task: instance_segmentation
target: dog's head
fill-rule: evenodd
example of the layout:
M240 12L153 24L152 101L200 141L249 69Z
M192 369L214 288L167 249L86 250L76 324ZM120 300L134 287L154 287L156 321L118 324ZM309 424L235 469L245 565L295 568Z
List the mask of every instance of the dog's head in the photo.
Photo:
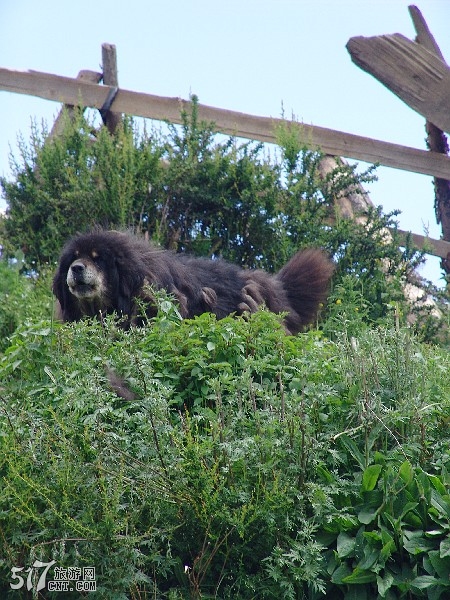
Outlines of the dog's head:
M93 251L90 256L76 252L75 255L78 256L70 265L67 272L66 281L70 292L81 302L96 302L103 303L108 301L108 285L106 279L106 273L102 266L102 260L97 252Z
M53 291L58 301L62 320L67 321L76 321L85 316L97 316L106 314L114 311L123 316L129 316L132 310L133 298L143 283L143 275L139 269L139 259L133 255L133 249L128 236L122 233L110 231L100 231L77 236L68 242L61 255L58 268L53 281Z

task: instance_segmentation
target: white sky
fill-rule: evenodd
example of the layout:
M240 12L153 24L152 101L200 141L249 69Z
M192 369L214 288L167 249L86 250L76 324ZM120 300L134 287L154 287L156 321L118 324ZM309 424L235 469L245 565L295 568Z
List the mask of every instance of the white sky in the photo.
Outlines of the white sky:
M280 117L283 104L286 117L293 113L302 122L425 149L424 120L378 82L353 64L345 47L349 37L401 33L413 40L415 33L408 11L409 0L216 0L130 0L123 2L100 0L0 0L0 66L16 69L30 69L73 77L82 69L101 70L101 44L106 41L117 46L119 83L122 88L165 96L188 97L191 92L197 94L201 103L257 115ZM378 168L379 180L368 188L372 201L383 206L385 212L400 208L400 228L440 238L440 229L435 220L432 178L387 168ZM51 124L60 107L54 102L0 91L0 175L9 176L9 151L17 152L17 134L21 132L28 141L32 117ZM450 63L450 0L416 0L445 57ZM429 258L421 273L438 283L441 275L438 258ZM0 209L6 203L0 198Z

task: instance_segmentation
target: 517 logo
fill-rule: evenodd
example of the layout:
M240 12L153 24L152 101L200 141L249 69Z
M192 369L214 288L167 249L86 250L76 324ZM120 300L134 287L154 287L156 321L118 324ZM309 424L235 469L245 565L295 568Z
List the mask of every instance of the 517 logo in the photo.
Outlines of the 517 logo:
M46 587L46 579L48 571L56 562L55 560L46 563L39 560L35 560L32 567L28 567L24 572L24 567L12 567L11 572L11 579L16 581L10 584L11 589L20 589L24 586L25 582L24 578L19 573L23 572L28 574L26 581L26 587L29 592L33 587L33 574L34 569L43 569L39 577L35 590L38 592Z
M11 570L11 580L10 585L11 589L16 590L23 588L26 584L26 588L29 592L34 588L35 594L46 587L48 591L85 592L89 592L96 591L96 578L95 567L61 567L55 566L53 572L53 579L47 581L47 575L50 568L55 565L56 561L46 562L35 560L32 566L26 569L23 567L13 567ZM24 575L28 573L26 580Z

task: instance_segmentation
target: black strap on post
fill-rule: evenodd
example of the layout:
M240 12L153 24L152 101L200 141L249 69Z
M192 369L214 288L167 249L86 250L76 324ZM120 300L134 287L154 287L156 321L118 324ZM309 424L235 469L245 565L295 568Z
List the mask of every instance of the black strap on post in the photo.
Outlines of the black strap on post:
M110 110L119 89L117 86L111 86L105 101L99 111L103 121L106 125L106 118L107 114Z

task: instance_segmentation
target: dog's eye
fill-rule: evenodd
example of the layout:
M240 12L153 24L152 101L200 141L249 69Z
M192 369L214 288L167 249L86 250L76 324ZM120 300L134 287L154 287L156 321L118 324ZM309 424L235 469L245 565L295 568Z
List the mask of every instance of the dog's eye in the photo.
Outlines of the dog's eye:
M103 262L102 258L97 252L93 252L91 256L92 256L92 259L95 264L99 264Z

